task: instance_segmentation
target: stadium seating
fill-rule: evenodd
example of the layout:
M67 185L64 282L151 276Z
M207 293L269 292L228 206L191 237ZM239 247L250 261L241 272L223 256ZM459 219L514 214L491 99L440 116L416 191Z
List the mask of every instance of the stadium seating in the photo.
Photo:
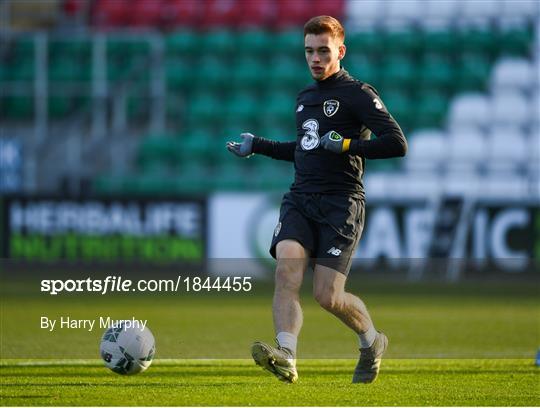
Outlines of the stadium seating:
M411 144L405 167L425 181L418 186L430 186L429 170L507 174L531 172L534 164L530 148L540 125L538 99L538 61L533 61L535 28L530 17L540 15L538 2L526 0L482 0L463 3L459 0L387 1L305 1L265 0L245 2L238 9L239 0L94 0L91 14L92 28L103 33L107 42L106 71L110 92L125 88L127 92L127 113L130 124L146 124L150 103L150 71L155 61L152 55L152 40L163 41L164 52L162 70L166 88L167 117L165 134L144 136L138 151L134 170L144 179L139 183L130 175L125 183L115 177L112 183L99 182L105 189L113 186L152 193L151 182L160 177L168 181L155 181L164 188L182 190L185 182L195 192L213 188L270 187L274 181L236 180L225 173L249 167L272 179L271 164L250 161L232 164L224 147L225 141L245 130L277 140L294 140L294 102L297 91L311 81L302 54L301 25L313 14L328 14L344 17L347 22L347 55L343 64L355 77L372 84L410 138ZM51 34L48 43L49 116L53 122L79 113L91 105L93 72L93 37L83 33L72 38ZM0 65L0 81L16 88L20 83L33 84L35 77L35 46L31 34L10 39ZM34 96L15 93L0 96L0 113L3 119L17 123L29 122L34 116ZM397 169L400 164L392 161L368 162L369 172ZM507 129L511 139L508 164L499 166L505 145L504 137L497 129ZM445 169L442 162L460 154L465 156L451 169ZM469 151L461 151L456 141L464 142L468 134L471 138ZM425 170L412 163L414 157L425 165ZM186 150L178 148L180 139ZM528 169L521 165L529 159Z
M416 173L433 174L442 173L443 169L443 164L448 156L448 141L445 132L435 129L424 129L426 130L415 131L409 135L409 150L407 158L405 162L406 169L411 172Z

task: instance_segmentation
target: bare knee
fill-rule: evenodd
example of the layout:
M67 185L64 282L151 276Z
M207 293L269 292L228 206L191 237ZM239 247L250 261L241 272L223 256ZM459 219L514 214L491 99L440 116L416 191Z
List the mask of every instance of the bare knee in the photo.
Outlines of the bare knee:
M342 303L342 297L340 293L328 287L323 287L315 289L314 293L314 297L321 307L330 312L337 312L341 309Z
M290 240L286 240L279 242L276 249L278 261L275 273L275 287L276 291L287 291L298 292L301 286L304 272L307 266L308 254L306 250L296 241Z
M301 286L303 275L302 269L298 268L295 264L290 262L283 261L279 262L275 272L275 291L289 291L298 292Z

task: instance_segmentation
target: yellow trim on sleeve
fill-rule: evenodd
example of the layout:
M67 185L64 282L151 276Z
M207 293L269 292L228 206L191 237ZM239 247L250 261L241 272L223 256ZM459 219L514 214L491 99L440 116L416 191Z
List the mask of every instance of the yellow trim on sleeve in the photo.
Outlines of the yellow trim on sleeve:
M350 146L351 139L344 139L342 147L342 152L347 152L349 150Z

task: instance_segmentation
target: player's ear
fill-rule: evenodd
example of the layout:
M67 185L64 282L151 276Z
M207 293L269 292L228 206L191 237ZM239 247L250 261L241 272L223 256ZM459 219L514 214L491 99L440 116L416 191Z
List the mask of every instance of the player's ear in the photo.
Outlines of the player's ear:
M343 59L346 53L346 46L343 44L342 43L339 47L339 51L338 58L339 60Z

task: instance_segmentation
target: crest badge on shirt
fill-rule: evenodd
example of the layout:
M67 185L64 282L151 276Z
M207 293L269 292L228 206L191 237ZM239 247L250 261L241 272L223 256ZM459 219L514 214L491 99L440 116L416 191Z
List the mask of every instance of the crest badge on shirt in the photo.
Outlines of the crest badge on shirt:
M339 101L335 100L331 99L333 100L326 100L323 105L323 109L324 113L327 117L331 117L332 116L338 111L339 107Z

